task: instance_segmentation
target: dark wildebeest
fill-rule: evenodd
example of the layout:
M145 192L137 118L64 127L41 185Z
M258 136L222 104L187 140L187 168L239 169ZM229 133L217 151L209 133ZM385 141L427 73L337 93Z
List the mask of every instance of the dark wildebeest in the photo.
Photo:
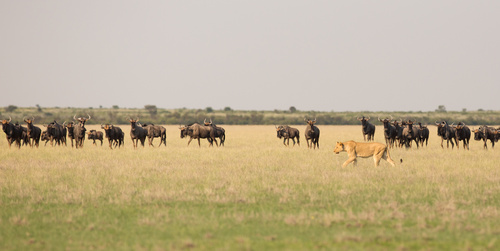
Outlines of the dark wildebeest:
M401 148L402 148L405 143L405 140L402 135L403 135L403 131L407 123L401 120L399 121L394 121L393 124L396 130L395 143L395 145Z
M130 133L134 149L136 149L138 145L138 141L140 141L142 146L144 147L144 143L146 139L148 133L147 130L138 125L139 118L135 119L129 118L129 122L131 123L131 131Z
M464 149L470 150L469 149L469 143L471 135L471 132L469 128L463 122L459 122L455 128L456 129L457 149L459 149L459 141L463 141Z
M420 139L419 132L421 132L417 129L415 129L414 130L413 125L415 121L408 120L407 122L407 126L403 129L402 137L404 138L406 148L408 148L412 146L412 141L415 141L418 149L419 145L419 137Z
M319 150L319 142L320 130L314 125L316 122L316 118L313 120L309 120L305 118L304 120L307 124L305 132L305 137L308 148L312 148L314 145L314 149L316 149L316 145L317 146ZM309 144L309 139L311 142L311 144Z
M45 145L44 145L45 147L50 140L50 139L47 129L45 132L44 130L41 134L41 141L45 141Z
M180 127L181 133L180 137L183 138L187 136L191 137L190 138L188 142L188 147L193 138L198 140L199 147L201 147L200 139L205 138L209 139L210 146L213 146L213 142L215 142L218 147L218 144L215 138L215 131L213 127L211 126L206 126L196 123Z
M375 125L372 124L368 122L370 119L370 117L367 118L363 116L360 119L359 117L357 118L362 124L362 132L364 139L364 141L373 141L374 139L375 129Z
M427 125L422 125L419 121L418 125L420 126L417 128L419 131L419 141L421 146L423 147L425 141L425 144L427 147L429 135L430 133L428 128Z
M94 130L90 130L87 134L88 134L88 139L90 140L92 139L93 141L93 145L97 145L95 141L98 140L102 141L101 142L101 147L103 143L103 132L98 131Z
M397 134L397 131L395 126L391 124L391 120L388 118L382 119L378 118L379 121L383 123L384 127L384 135L386 143L386 145L390 147L391 149L394 146Z
M66 128L65 128L60 124L58 124L55 120L44 127L48 128L47 129L47 134L50 140L51 144L51 146L54 146L54 140L57 145L65 144L66 146Z
M478 141L483 140L484 142L484 148L487 149L487 140L490 140L493 149L496 139L497 132L494 128L486 126L482 126L478 128L480 129L471 130L474 132L474 139Z
M160 144L157 146L161 146L162 142L166 147L166 131L165 127L161 126L157 126L153 124L143 124L142 127L147 130L147 135L149 143L149 145L154 147L153 143L152 145L153 140L155 137L159 137L160 139Z
M75 140L75 146L76 148L83 147L84 142L85 138L86 130L85 125L86 121L90 120L92 118L91 117L88 113L88 118L84 118L82 117L76 118L76 113L74 116L74 120L78 121L78 123L74 125L74 129L73 129Z
M3 121L2 119L2 128L5 134L6 134L6 138L10 149L12 143L15 142L19 149L21 145L22 133L22 129L21 129L12 124L11 121L12 120L9 116L9 120L4 119Z
M75 123L72 121L67 123L65 122L63 123L63 127L67 129L67 137L71 140L71 144L72 148L74 146L73 141L75 139L74 132Z
M300 147L300 134L298 129L290 127L287 125L284 126L282 125L278 126L275 126L277 133L277 137L281 139L281 138L285 139L283 140L283 144L286 146L289 146L289 140L292 139L293 143L293 147L295 144L295 138L297 138L297 143Z
M30 145L29 134L28 136L27 128L22 126L22 125L17 122L14 125L17 129L21 131L21 135L22 145Z
M219 138L220 142L219 141L219 146L224 146L225 138L225 129L221 127L219 127L214 124L213 123L211 119L210 122L207 122L205 118L204 123L205 126L210 126L214 128L215 130L215 137L218 138ZM211 140L212 139L208 138L209 143L212 144Z
M38 127L33 125L34 119L34 117L31 118L33 119L24 119L24 122L27 123L27 134L29 142L29 145L32 147L36 146L38 148L41 135L41 129Z
M437 133L442 139L441 144L442 148L444 148L443 143L444 140L447 140L447 148L449 148L449 144L451 141L452 148L453 150L454 144L453 140L457 145L458 143L456 137L456 129L451 126L445 121L444 121L440 123L436 122L435 123L438 128Z
M124 142L124 134L121 128L119 127L113 126L112 124L108 124L102 125L101 123L101 128L104 129L106 136L108 139L110 149L112 149L113 142L116 149L117 145L119 148Z

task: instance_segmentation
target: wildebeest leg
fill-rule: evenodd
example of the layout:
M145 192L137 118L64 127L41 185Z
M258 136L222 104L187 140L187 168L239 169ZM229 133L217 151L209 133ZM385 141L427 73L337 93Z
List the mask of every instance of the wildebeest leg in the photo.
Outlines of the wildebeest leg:
M199 147L201 147L200 138L196 139L198 140ZM213 143L210 143L210 145L213 145Z
M294 147L296 143L294 138L292 138L293 144Z
M286 147L286 138L283 138L283 143Z

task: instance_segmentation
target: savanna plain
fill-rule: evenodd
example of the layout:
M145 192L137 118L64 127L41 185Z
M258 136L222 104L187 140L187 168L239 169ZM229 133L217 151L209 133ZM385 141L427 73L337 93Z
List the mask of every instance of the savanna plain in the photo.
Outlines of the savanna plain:
M431 135L427 148L391 149L390 154L397 164L395 168L383 159L377 168L371 158L358 160L358 166L340 167L347 158L347 153L333 154L336 141L362 141L361 126L318 126L321 131L319 150L308 149L303 134L306 125L296 126L301 132L301 146L287 147L277 138L274 126L227 126L225 147L209 147L206 140L202 140L200 148L195 140L187 147L187 139L181 139L178 126L167 126L167 146L156 147L160 140L154 139L155 148L147 146L134 150L129 136L130 125L121 125L125 133L125 148L109 150L107 141L96 147L87 139L83 149L75 149L70 146L41 146L37 149L26 147L9 149L4 132L0 132L0 250L303 250L329 250L336 249L361 250L500 250L500 149L483 149L483 143L472 140L470 150L442 148L434 126L429 126ZM375 141L384 143L382 126L377 125ZM101 129L90 124L87 129Z

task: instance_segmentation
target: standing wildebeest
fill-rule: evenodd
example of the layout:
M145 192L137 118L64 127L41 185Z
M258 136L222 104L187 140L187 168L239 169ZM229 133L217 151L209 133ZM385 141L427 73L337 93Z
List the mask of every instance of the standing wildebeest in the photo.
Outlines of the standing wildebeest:
M471 132L469 128L463 122L459 122L455 128L456 129L457 149L459 149L459 141L463 141L464 149L470 150L469 149L469 143L471 135Z
M161 146L162 142L166 147L166 131L165 127L161 126L156 126L153 124L145 124L141 126L147 131L147 135L149 143L149 145L154 147L153 143L152 145L153 140L155 137L159 137L160 138L160 142L159 146Z
M17 122L14 125L17 129L21 131L21 135L22 143L23 147L25 145L30 145L29 134L28 136L27 128L22 126L22 125Z
M10 148L12 143L16 141L16 146L21 147L22 131L23 130L17 127L13 124L11 122L12 119L9 116L9 120L4 119L3 121L2 119L2 128L5 134L6 134L6 138L8 142Z
M88 138L89 140L92 139L93 141L93 145L97 145L95 141L98 140L102 141L101 142L101 147L103 143L103 132L98 131L94 130L90 130L87 134L88 134Z
M391 149L393 147L396 139L397 133L396 127L395 126L391 124L391 122L389 118L382 119L378 118L379 121L383 123L384 127L384 134L387 147L388 145Z
M437 134L439 136L442 138L441 145L442 149L443 147L443 141L447 139L447 148L449 148L449 144L451 141L452 148L453 150L454 144L453 139L457 145L458 144L456 136L456 129L451 126L445 121L441 122L442 123L435 122L436 126L438 127Z
M55 120L44 127L48 128L47 129L47 136L49 137L51 144L51 146L54 146L54 140L57 145L65 144L66 146L66 128L65 128L60 124L58 124Z
M277 135L278 138L284 138L283 143L285 146L289 146L289 140L292 139L293 143L293 147L295 144L295 138L297 138L297 143L300 147L300 133L298 129L290 127L287 125L284 126L282 125L278 126L274 126L276 127Z
M308 148L312 148L314 145L314 149L316 149L316 145L317 146L319 150L319 142L320 130L314 125L316 122L316 118L313 120L309 120L305 118L304 117L304 122L305 120L307 124L305 132L305 137ZM309 144L309 139L311 142L311 144Z
M370 117L367 118L363 116L360 119L359 117L357 118L362 124L362 131L364 139L364 141L373 141L374 139L375 129L375 125L372 124L368 122L370 119Z
M393 124L396 130L395 143L396 146L402 148L402 147L405 143L405 141L402 135L403 135L403 131L406 125L406 122L402 121L402 119L399 121L394 121Z
M45 141L45 145L44 145L45 147L50 140L50 139L47 129L45 132L44 130L41 134L41 141Z
M215 137L220 139L219 146L224 146L225 138L225 129L221 127L219 127L214 124L213 123L211 119L210 118L210 122L207 122L205 118L204 123L205 126L210 126L214 128L215 130ZM212 139L208 138L207 140L212 144L213 143L209 141Z
M32 119L24 119L24 123L25 121L27 124L27 133L29 144L32 147L36 145L37 149L39 146L39 142L41 134L41 129L38 127L33 125L34 120L33 116Z
M190 138L188 142L188 147L193 138L198 140L199 147L201 147L200 139L205 138L209 139L210 146L213 146L213 142L215 142L218 147L218 144L215 138L215 131L213 127L211 126L206 126L196 123L188 125L181 127L180 126L181 133L180 137L183 138L187 136L191 137Z
M116 149L117 145L119 148L124 142L124 134L121 128L119 127L113 126L112 124L108 124L104 125L101 124L101 128L104 129L106 136L108 139L110 149L112 149L113 142L114 144Z
M63 123L63 127L67 129L67 137L71 140L71 144L72 148L74 146L73 141L75 139L74 132L75 123L72 121L67 123L65 122Z
M426 147L428 143L429 134L430 134L429 130L425 124L425 126L423 125L419 122L418 125L420 126L417 128L419 131L419 141L421 146L423 147L425 141L425 143Z
M74 116L74 119L78 121L79 123L75 125L73 130L75 139L75 146L76 148L83 147L83 145L85 138L85 134L86 130L85 125L86 121L91 119L91 116L87 114L89 119L81 117L77 118L76 117L76 113Z
M474 133L474 139L478 141L483 140L484 142L484 148L487 149L487 140L491 140L490 141L492 145L492 148L494 148L495 141L497 141L496 138L497 132L494 128L486 126L480 126L479 129L472 130Z
M142 146L144 147L144 143L148 133L147 130L138 125L139 118L135 119L129 118L129 122L131 123L131 133L130 133L134 149L136 149L138 145L138 141L140 141Z
M419 145L419 138L420 138L418 128L416 131L413 127L413 125L415 121L408 120L407 122L407 126L403 129L403 133L402 136L404 139L406 148L408 148L412 146L412 141L415 141L418 149Z

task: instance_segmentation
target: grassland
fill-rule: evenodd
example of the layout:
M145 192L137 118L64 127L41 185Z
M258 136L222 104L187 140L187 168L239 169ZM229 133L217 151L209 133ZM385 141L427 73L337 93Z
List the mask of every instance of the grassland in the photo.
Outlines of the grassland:
M375 250L399 249L414 250L498 250L500 246L500 150L484 150L480 142L471 142L471 151L442 149L433 127L428 148L421 149L393 149L390 155L397 161L403 158L403 163L393 167L383 160L376 169L372 159L360 159L357 166L339 167L347 158L347 154L334 155L332 151L336 141L362 140L361 126L321 126L320 150L308 150L303 136L300 147L285 147L275 134L273 126L225 126L227 138L225 147L210 148L205 140L200 149L194 140L188 148L186 139L180 139L178 127L167 125L167 147L133 149L128 133L130 126L124 125L126 148L111 150L106 145L94 147L87 139L83 149L76 150L70 147L8 148L3 132L0 136L0 250L226 250L330 250L334 249ZM383 142L382 130L377 130L375 141ZM297 126L302 133L306 126Z

